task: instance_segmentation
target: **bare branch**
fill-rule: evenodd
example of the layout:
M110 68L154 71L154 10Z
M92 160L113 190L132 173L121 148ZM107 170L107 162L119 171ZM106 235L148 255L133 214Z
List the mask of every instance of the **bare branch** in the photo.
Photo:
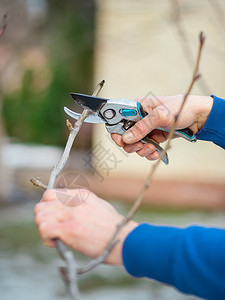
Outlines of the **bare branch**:
M64 272L64 280L66 278L66 282L69 288L71 296L71 299L76 300L80 298L78 286L77 281L77 265L74 257L72 251L69 251L62 241L56 238L55 242L56 242L57 249L59 253L62 258L66 263L66 269L65 267L66 272ZM57 177L60 173L64 167L69 157L70 152L74 141L83 123L90 110L84 109L81 115L74 125L71 129L63 154L56 167L54 167L51 173L48 185L48 189L53 188ZM104 84L104 80L97 85L92 95L97 96L101 90Z
M68 249L64 243L59 239L55 240L58 252L63 260L66 262L66 266L64 267L65 273L63 274L61 268L61 274L64 275L63 278L69 289L71 297L72 300L78 300L80 299L80 295L78 286L77 277L77 266L75 258L72 251Z
M58 163L53 169L50 175L48 186L44 185L39 178L33 178L30 180L34 185L39 187L43 189L49 189L54 188L55 182L57 177L63 169L69 157L70 152L74 141L85 119L89 113L89 110L84 109L79 119L75 122L74 127L67 119L67 127L69 128L70 132L64 151L61 158ZM66 246L61 240L57 239L55 241L58 252L62 259L65 261L66 265L65 267L61 267L60 270L64 280L68 286L72 300L79 300L80 296L77 281L77 264L72 252ZM97 96L101 90L103 86L105 81L103 79L96 87L92 95Z

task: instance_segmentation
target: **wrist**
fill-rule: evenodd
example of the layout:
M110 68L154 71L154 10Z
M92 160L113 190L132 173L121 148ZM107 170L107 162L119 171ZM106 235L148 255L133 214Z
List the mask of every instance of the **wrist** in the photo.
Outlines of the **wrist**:
M138 223L132 220L131 220L122 228L116 239L118 242L110 253L106 259L106 263L114 265L122 265L123 263L122 254L122 250L124 242L126 238L129 234L131 232L139 225Z
M209 115L212 108L213 102L213 97L209 96L193 96L197 98L195 98L194 112L195 116L195 122L190 128L196 135L203 127Z

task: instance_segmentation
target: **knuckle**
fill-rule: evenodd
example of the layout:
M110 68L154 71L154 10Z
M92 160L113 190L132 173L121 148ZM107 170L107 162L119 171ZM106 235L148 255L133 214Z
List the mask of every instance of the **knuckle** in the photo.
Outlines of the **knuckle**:
M163 123L166 123L168 120L168 111L167 111L164 109L161 110L160 118Z
M154 112L155 112L155 116L157 121L160 125L167 126L170 124L174 116L170 112L166 107L162 106L161 106L157 108L156 108Z
M157 99L155 97L151 96L149 97L143 97L142 100L139 101L142 105L145 111L149 113L157 106Z
M142 97L139 101L142 105L144 109L148 109L151 104L152 104L151 98L149 97Z

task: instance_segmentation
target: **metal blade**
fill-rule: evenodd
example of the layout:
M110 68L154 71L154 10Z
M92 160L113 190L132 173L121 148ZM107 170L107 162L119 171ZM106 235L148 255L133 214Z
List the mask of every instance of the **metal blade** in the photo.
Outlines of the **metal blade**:
M84 122L91 123L105 123L105 121L101 118L96 113L94 114L89 114L84 121ZM64 111L71 117L77 120L80 116L81 114L75 112L71 110L66 107L64 107Z
M107 99L96 97L91 96L82 94L75 93L71 93L71 95L75 102L82 107L90 110L95 112L99 111L103 104L104 105L107 101Z

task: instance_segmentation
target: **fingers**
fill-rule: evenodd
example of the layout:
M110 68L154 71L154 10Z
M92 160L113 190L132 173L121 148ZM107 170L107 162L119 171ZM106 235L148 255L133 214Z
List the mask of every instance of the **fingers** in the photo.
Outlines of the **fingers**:
M38 213L37 212L35 218L35 222L37 226L43 243L47 246L51 247L55 247L55 244L54 239L59 237L59 225L60 223L55 220L55 216L51 218L51 214L42 211Z
M56 245L54 240L60 237L60 232L61 232L59 223L53 221L51 222L47 221L49 222L42 222L38 227L39 232L42 240L45 246L51 247L55 247Z
M64 225L66 222L70 221L70 208L68 211L68 207L63 206L57 199L56 201L48 202L40 202L36 205L34 210L35 216L35 222L38 228L41 239L44 245L50 247L55 247L55 241L54 241L57 237L61 239L63 231Z
M131 153L136 152L140 157L145 157L149 160L154 160L159 158L159 154L156 150L155 146L150 143L148 144L143 144L140 140L146 136L150 134L150 139L152 139L157 143L164 142L167 138L168 134L166 132L159 130L155 130L159 127L168 128L172 125L173 121L173 114L168 114L168 110L164 105L156 106L160 103L153 103L148 99L143 99L141 102L149 114L144 118L138 122L122 135L116 134L111 134L112 138L118 146L122 147L127 153Z
M122 137L120 135L116 134L112 134L112 138L116 143L118 145L122 147L128 153L132 153L136 152L139 155L143 157L146 157L155 152L155 150L156 150L154 145L149 143L150 144L143 144L142 142L138 142L131 144L126 144L122 141Z
M146 117L139 121L127 131L123 134L122 139L123 142L127 144L135 143L143 138L153 130L159 127L168 128L170 127L173 121L173 119L172 115L168 113L167 109L163 106L159 106L149 113Z
M38 203L35 207L34 211L35 217L35 222L37 226L42 240L45 245L51 247L55 247L54 239L60 236L59 228L60 230L60 225L66 218L64 211L65 209L63 205L57 200L55 190L48 190L43 194L42 201Z
M132 153L136 152L139 156L144 157L145 157L149 160L155 160L159 158L159 155L154 145L150 143L146 144L144 144L141 142L140 141L132 144L127 144L122 141L122 139L121 135L117 134L111 134L112 138L116 143L117 145L121 147L128 153ZM165 141L166 139L166 137L163 132L159 131L155 132L153 130L153 134L152 137L155 142L160 143Z
M142 149L143 149L144 145L140 142L136 142L138 143L130 144L124 144L123 149L128 153L133 153L138 151Z
M137 154L142 157L148 157L149 155L154 153L155 151L156 153L155 146L151 144L148 144L144 146L141 150L137 151Z
M53 206L45 205L41 205L44 203L40 203L36 205L35 210L35 221L37 225L39 225L47 220L51 221L63 222L66 218L66 217L62 208L57 208L57 206L51 207Z

